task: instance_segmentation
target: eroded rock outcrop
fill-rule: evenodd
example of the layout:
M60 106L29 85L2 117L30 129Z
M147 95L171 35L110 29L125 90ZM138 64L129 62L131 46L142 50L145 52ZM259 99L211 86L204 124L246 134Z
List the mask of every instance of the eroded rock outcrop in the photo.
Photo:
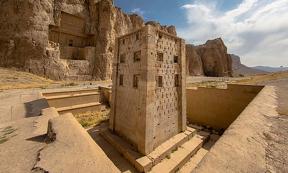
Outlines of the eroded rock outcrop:
M241 60L239 56L232 54L230 54L231 58L232 58L232 62L233 76L237 77L253 75L259 74L263 74L267 73L267 72L251 68L241 63Z
M112 67L112 58L114 54L115 39L116 37L130 32L145 25L144 20L139 16L135 14L125 14L118 8L113 5L113 0L51 0L41 1L31 0L27 1L19 0L5 0L0 2L0 39L0 66L5 67L15 67L56 80L70 79L83 80L102 80L111 79ZM177 34L174 26L163 26L159 25L160 28L172 34ZM58 47L51 48L50 42L59 43Z
M203 64L200 56L197 54L195 46L190 44L187 44L186 47L186 57L187 65L187 74L191 76L200 76L204 75L203 68Z
M217 77L228 76L232 76L232 61L230 55L227 53L227 49L222 39L218 38L214 40L208 40L205 44L197 46L189 45L186 46L186 52L188 68L188 73L191 75L201 75L203 69L203 75L208 76ZM199 63L201 58L202 63ZM202 64L202 71L201 69L201 65Z

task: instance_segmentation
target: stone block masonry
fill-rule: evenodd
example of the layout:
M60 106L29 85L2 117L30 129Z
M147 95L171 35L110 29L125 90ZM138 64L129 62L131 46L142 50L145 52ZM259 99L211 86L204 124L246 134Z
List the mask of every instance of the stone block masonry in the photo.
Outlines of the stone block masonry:
M113 66L112 108L112 113L110 119L110 129L129 141L133 145L137 148L140 153L146 155L153 151L158 146L170 138L186 129L186 101L185 97L186 93L185 86L185 44L183 40L168 33L162 31L151 25L148 25L140 29L131 33L118 38L116 42L116 48Z

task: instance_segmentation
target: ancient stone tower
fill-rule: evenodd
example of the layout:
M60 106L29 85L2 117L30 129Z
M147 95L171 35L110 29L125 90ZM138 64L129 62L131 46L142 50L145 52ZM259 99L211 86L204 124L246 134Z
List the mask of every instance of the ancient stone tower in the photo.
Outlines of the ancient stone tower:
M183 40L168 33L159 30L151 25L147 25L141 29L121 37L117 39L117 45L113 68L112 107L110 122L110 129L127 140L138 149L139 152L146 155L153 151L158 146L170 138L186 129L186 124L185 73L185 44Z

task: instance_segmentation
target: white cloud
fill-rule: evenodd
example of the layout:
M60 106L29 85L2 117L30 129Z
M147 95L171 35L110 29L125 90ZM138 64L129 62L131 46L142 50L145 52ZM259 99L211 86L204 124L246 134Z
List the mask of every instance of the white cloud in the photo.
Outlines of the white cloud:
M213 39L217 37L221 37L223 38L230 53L234 53L241 56L244 63L251 66L258 65L280 66L281 65L288 66L288 0L245 0L234 9L224 12L217 9L217 5L208 3L208 1L203 1L197 0L192 2L194 3L183 5L181 9L185 10L187 18L187 26L178 29L178 34L189 42L195 44L199 44L204 42L208 39Z
M135 8L130 11L133 13L135 13L143 17L144 17L144 14L145 12L139 8Z

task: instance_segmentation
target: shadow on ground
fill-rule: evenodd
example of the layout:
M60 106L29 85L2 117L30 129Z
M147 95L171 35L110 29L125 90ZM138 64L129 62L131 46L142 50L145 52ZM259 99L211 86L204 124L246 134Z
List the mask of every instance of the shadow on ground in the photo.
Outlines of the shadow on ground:
M43 135L35 136L27 139L25 140L36 142L45 143L46 141L46 139L47 135L45 134Z
M27 118L31 117L40 116L41 114L41 110L49 107L49 105L46 99L42 98L43 99L40 99L24 103L26 111L26 113L25 117Z
M118 169L122 172L126 172L137 173L137 170L121 155L118 151L114 149L112 145L107 142L102 136L101 138L100 132L108 128L108 124L109 123L105 122L99 125L92 128L87 131L93 139L105 153Z

